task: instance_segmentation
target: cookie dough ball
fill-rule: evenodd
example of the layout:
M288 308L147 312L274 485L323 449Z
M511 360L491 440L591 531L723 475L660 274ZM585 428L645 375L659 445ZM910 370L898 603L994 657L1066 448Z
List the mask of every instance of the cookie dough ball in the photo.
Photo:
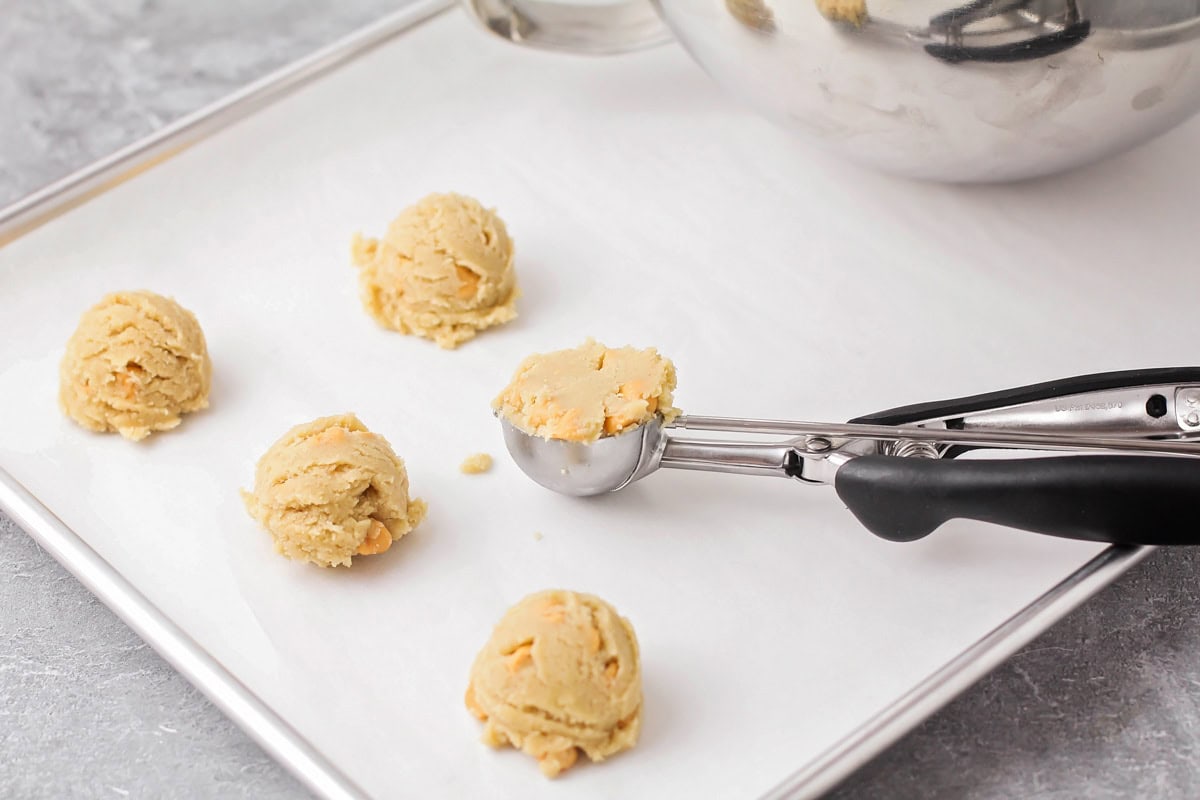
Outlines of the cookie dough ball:
M501 219L473 198L452 194L431 194L399 214L382 239L367 239L357 234L352 244L352 259L358 270L363 307L378 323L390 329L431 339L442 347L451 349L474 337L478 331L515 319L515 303L518 293L513 265L513 244Z
M527 596L504 615L474 662L465 699L468 709L485 723L483 742L496 747L511 745L538 759L542 773L552 778L574 763L580 749L594 762L636 745L641 725L642 695L638 646L633 628L612 606L596 596L552 589Z
M83 314L75 333L69 338L60 368L59 404L67 415L83 427L98 432L116 431L129 440L142 440L153 432L171 429L179 425L183 414L207 407L211 380L211 364L202 330L195 316L172 299L145 290L111 293Z
M590 339L577 348L530 356L521 363L510 383L493 402L493 409L503 418L521 430L544 438L586 442L596 440L602 435L613 435L651 420L659 413L668 423L680 413L672 406L676 377L674 365L653 348L639 349L628 347L612 349Z
M322 567L350 565L354 556L384 553L394 541L411 531L426 514L425 502L410 498L406 466L383 437L368 430L356 416L349 414L322 418L294 427L268 449L258 462L253 492L242 492L248 512L272 535L278 552L292 559L305 560Z

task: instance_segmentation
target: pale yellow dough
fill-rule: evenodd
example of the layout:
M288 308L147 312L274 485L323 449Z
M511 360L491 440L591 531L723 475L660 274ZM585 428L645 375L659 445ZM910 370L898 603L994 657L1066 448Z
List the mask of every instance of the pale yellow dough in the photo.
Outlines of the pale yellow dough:
M493 464L493 459L491 455L486 453L476 453L466 458L460 466L460 471L465 474L479 474L484 473L490 470Z
M379 324L402 333L430 338L443 348L455 348L482 330L516 318L515 303L519 294L513 266L514 247L502 219L472 198L452 193L430 195L401 212L381 239L366 238L356 234L352 243L352 259L359 271L360 294L365 309Z
M734 18L751 29L763 33L771 33L776 29L773 11L761 0L725 0L726 8Z
M425 517L426 503L409 497L409 483L405 465L382 436L371 432L352 414L322 418L294 427L270 447L258 462L253 492L242 492L248 512L272 535L278 552L290 558L307 561L322 567L350 565L354 556L384 553L392 543L412 530Z
M613 435L651 420L659 413L668 423L680 413L672 404L676 378L674 365L653 348L639 349L628 347L612 349L590 339L577 348L530 356L521 363L509 384L493 402L493 409L504 419L525 432L545 438L575 441L593 441L604 435Z
M850 23L860 27L866 21L868 17L866 0L816 0L816 4L820 13L831 21Z
M642 691L638 646L632 625L599 597L562 590L549 590L527 596L504 615L474 662L465 699L468 709L484 722L483 742L495 747L510 745L538 759L543 774L553 778L574 763L580 749L596 763L637 743L642 717Z
M86 429L102 432L115 431L130 440L141 440L153 432L169 430L181 424L181 415L207 407L211 380L211 364L202 330L195 316L171 299L145 290L111 293L84 313L68 343L60 367L59 405L68 416Z

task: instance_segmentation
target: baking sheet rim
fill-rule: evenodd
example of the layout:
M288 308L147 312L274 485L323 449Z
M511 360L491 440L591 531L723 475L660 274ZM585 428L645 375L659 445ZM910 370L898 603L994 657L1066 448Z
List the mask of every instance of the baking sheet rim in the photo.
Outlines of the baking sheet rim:
M140 591L0 466L0 505L26 532L272 756L317 795L332 800L364 800L367 795L143 595ZM1109 547L944 665L840 741L778 784L762 800L816 796L830 789L1143 558L1155 547ZM452 6L454 0L416 0L408 6L164 128L159 131L0 210L0 247L167 159Z

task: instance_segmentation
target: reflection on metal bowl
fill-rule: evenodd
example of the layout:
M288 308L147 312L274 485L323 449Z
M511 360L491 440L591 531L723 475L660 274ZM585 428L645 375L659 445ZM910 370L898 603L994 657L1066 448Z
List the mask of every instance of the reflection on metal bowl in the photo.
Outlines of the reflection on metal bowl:
M1053 173L1100 160L1167 131L1200 109L1200 0L736 0L655 0L662 16L694 58L725 87L773 119L832 150L887 171L934 180L969 182L1014 180Z

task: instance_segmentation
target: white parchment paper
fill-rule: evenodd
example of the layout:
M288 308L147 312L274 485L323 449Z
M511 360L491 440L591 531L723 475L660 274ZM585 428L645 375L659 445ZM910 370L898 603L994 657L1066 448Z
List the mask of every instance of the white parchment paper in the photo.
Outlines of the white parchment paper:
M0 463L236 675L376 797L750 797L774 785L1092 557L1101 548L973 524L952 524L922 542L898 546L872 538L841 506L832 490L764 479L663 472L617 495L585 501L548 494L509 464L488 404L522 356L595 337L612 344L656 345L678 363L678 404L693 413L839 421L897 404L968 394L1085 372L1194 363L1197 324L1190 290L1200 178L1194 123L1107 165L1051 180L996 188L932 186L888 179L831 159L737 107L675 46L610 59L575 58L520 49L483 35L453 11L0 250ZM634 621L643 649L646 699L644 737L635 750L547 783L527 757L478 744L479 725L461 705L468 666L502 611L526 593L555 586L599 593ZM323 570L279 558L239 502L259 454L291 424L349 409L388 438L407 461L415 493L430 502L429 519L383 557L362 559L352 570ZM360 310L347 250L352 232L378 233L403 206L437 189L469 193L498 208L516 239L521 319L452 352L379 329ZM174 296L199 315L216 365L211 409L139 445L83 431L61 417L55 402L58 358L79 314L108 290L143 287ZM469 478L456 471L461 458L480 449L498 456L493 473Z

